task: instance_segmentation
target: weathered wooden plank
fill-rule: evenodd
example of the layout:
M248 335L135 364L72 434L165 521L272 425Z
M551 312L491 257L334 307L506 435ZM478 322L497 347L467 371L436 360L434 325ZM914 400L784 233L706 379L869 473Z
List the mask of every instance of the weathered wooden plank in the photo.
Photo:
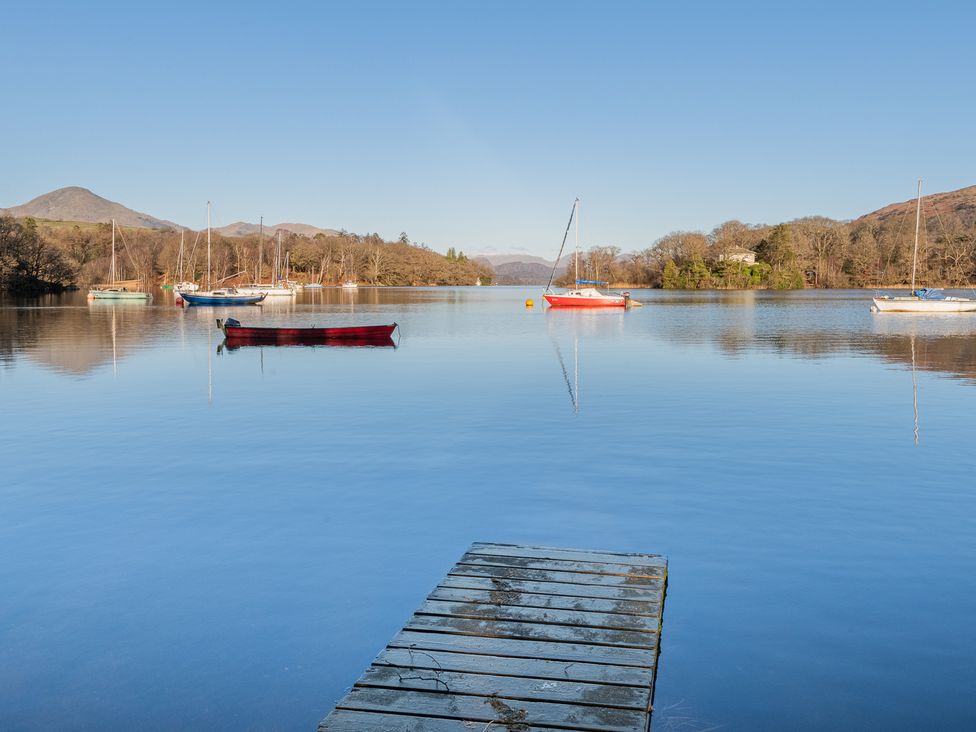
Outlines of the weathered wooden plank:
M667 559L660 555L651 554L629 553L575 549L514 545L490 544L475 542L468 551L474 554L485 555L551 559L566 559L572 561L581 561L611 563L657 567L662 568L667 566Z
M641 587L602 586L552 582L544 582L463 575L450 575L440 582L440 587L533 593L539 595L553 595L577 598L601 598L659 602L663 596L664 580L658 580Z
M659 602L569 597L558 595L539 594L499 589L489 590L459 589L447 587L438 587L430 594L428 599L455 602L498 605L511 605L530 608L579 611L660 617L660 606Z
M667 574L667 560L653 555L477 543L468 550L322 724L318 732L458 732L491 728L522 732L648 732Z
M657 587L661 578L656 578L577 573L490 565L466 564L459 563L448 573L453 576L479 576L534 581L567 583L604 586Z
M373 664L459 672L482 673L520 677L587 682L650 688L653 682L653 670L648 668L548 660L539 659L530 651L522 658L412 648L388 647Z
M513 677L509 676L379 665L374 665L356 682L356 686L404 689L482 696L496 696L505 700L553 702L567 704L590 705L646 711L650 708L650 688L642 688L571 681Z
M466 720L436 718L403 714L386 714L373 711L369 712L346 710L336 710L318 725L318 732L483 732L485 724ZM543 727L532 725L519 728L521 732L566 732L565 728ZM499 732L506 732L506 726L499 726Z
M483 637L435 632L416 631L404 629L390 643L391 648L410 648L433 651L450 651L517 658L532 658L581 664L588 663L648 668L654 667L656 660L655 650L561 642L556 643L495 637Z
M478 619L547 623L595 628L657 632L659 624L658 620L644 615L593 612L491 604L481 604L435 600L426 600L416 612L422 615L435 615Z
M486 566L499 566L546 570L554 572L573 572L589 574L641 577L660 579L664 579L664 568L659 566L647 566L575 561L559 559L554 560L534 558L480 555L469 552L462 556L459 563Z
M337 708L363 711L404 712L454 719L498 723L504 728L509 724L517 723L559 726L586 732L630 732L646 729L648 713L629 710L529 701L507 701L500 698L396 689L356 687L340 702Z
M450 633L531 640L578 643L596 645L623 646L639 648L656 648L657 633L564 625L522 622L486 620L481 619L418 614L412 617L404 627L408 629L436 631Z

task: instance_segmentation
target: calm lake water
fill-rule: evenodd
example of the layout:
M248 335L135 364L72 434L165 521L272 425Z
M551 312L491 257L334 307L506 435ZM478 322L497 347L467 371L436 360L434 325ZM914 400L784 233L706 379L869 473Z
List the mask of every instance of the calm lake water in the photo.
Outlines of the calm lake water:
M473 540L663 553L671 562L654 717L654 730L972 729L976 638L976 316L871 315L868 292L634 292L647 306L627 312L545 311L537 287L310 291L294 303L238 308L178 308L161 292L151 305L86 303L84 293L0 304L0 466L0 729L312 730ZM257 348L223 351L212 319L231 313L246 323L401 323L398 349Z

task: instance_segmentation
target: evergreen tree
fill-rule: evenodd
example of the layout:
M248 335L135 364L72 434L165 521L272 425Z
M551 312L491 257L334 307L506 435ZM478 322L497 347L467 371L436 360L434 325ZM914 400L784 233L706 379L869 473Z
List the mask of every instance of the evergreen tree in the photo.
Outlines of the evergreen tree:
M669 258L665 264L662 277L662 285L664 289L680 289L682 286L679 270L673 259Z

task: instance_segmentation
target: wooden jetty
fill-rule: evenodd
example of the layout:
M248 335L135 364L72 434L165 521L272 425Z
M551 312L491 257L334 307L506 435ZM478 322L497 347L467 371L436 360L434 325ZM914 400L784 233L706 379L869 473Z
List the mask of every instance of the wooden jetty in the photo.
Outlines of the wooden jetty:
M319 727L319 732L467 732L644 731L649 730L667 576L667 560L656 555L474 543Z

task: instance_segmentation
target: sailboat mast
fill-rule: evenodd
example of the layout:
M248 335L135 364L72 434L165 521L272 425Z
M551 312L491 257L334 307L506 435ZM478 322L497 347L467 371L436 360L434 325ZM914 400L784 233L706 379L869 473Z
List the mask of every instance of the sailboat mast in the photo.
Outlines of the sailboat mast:
M117 279L116 272L115 239L115 220L113 217L112 222L112 240L110 273L111 281L114 285Z
M281 271L281 264L280 260L281 254L281 230L277 229L277 241L275 255L273 284L277 284L280 279Z
M915 232L911 282L911 294L915 296L915 288L917 263L920 217L922 179L920 177L918 181Z
M178 255L177 270L177 278L178 282L182 282L184 280L183 276L184 264L184 247L185 229L181 227L181 241Z
M263 258L263 215L260 218L259 249L258 256L258 269L256 282L260 283L261 281Z
M581 203L578 197L576 200L575 242L575 280L574 287L579 280L579 246L580 248L579 233L580 224L579 222Z
M211 203L209 200L207 203L207 287L207 291L211 292Z
M566 227L559 251L553 265L547 285L544 291L544 294L549 292L558 266L561 260L568 235L576 214L576 210L578 199L576 199L571 209L571 214Z

